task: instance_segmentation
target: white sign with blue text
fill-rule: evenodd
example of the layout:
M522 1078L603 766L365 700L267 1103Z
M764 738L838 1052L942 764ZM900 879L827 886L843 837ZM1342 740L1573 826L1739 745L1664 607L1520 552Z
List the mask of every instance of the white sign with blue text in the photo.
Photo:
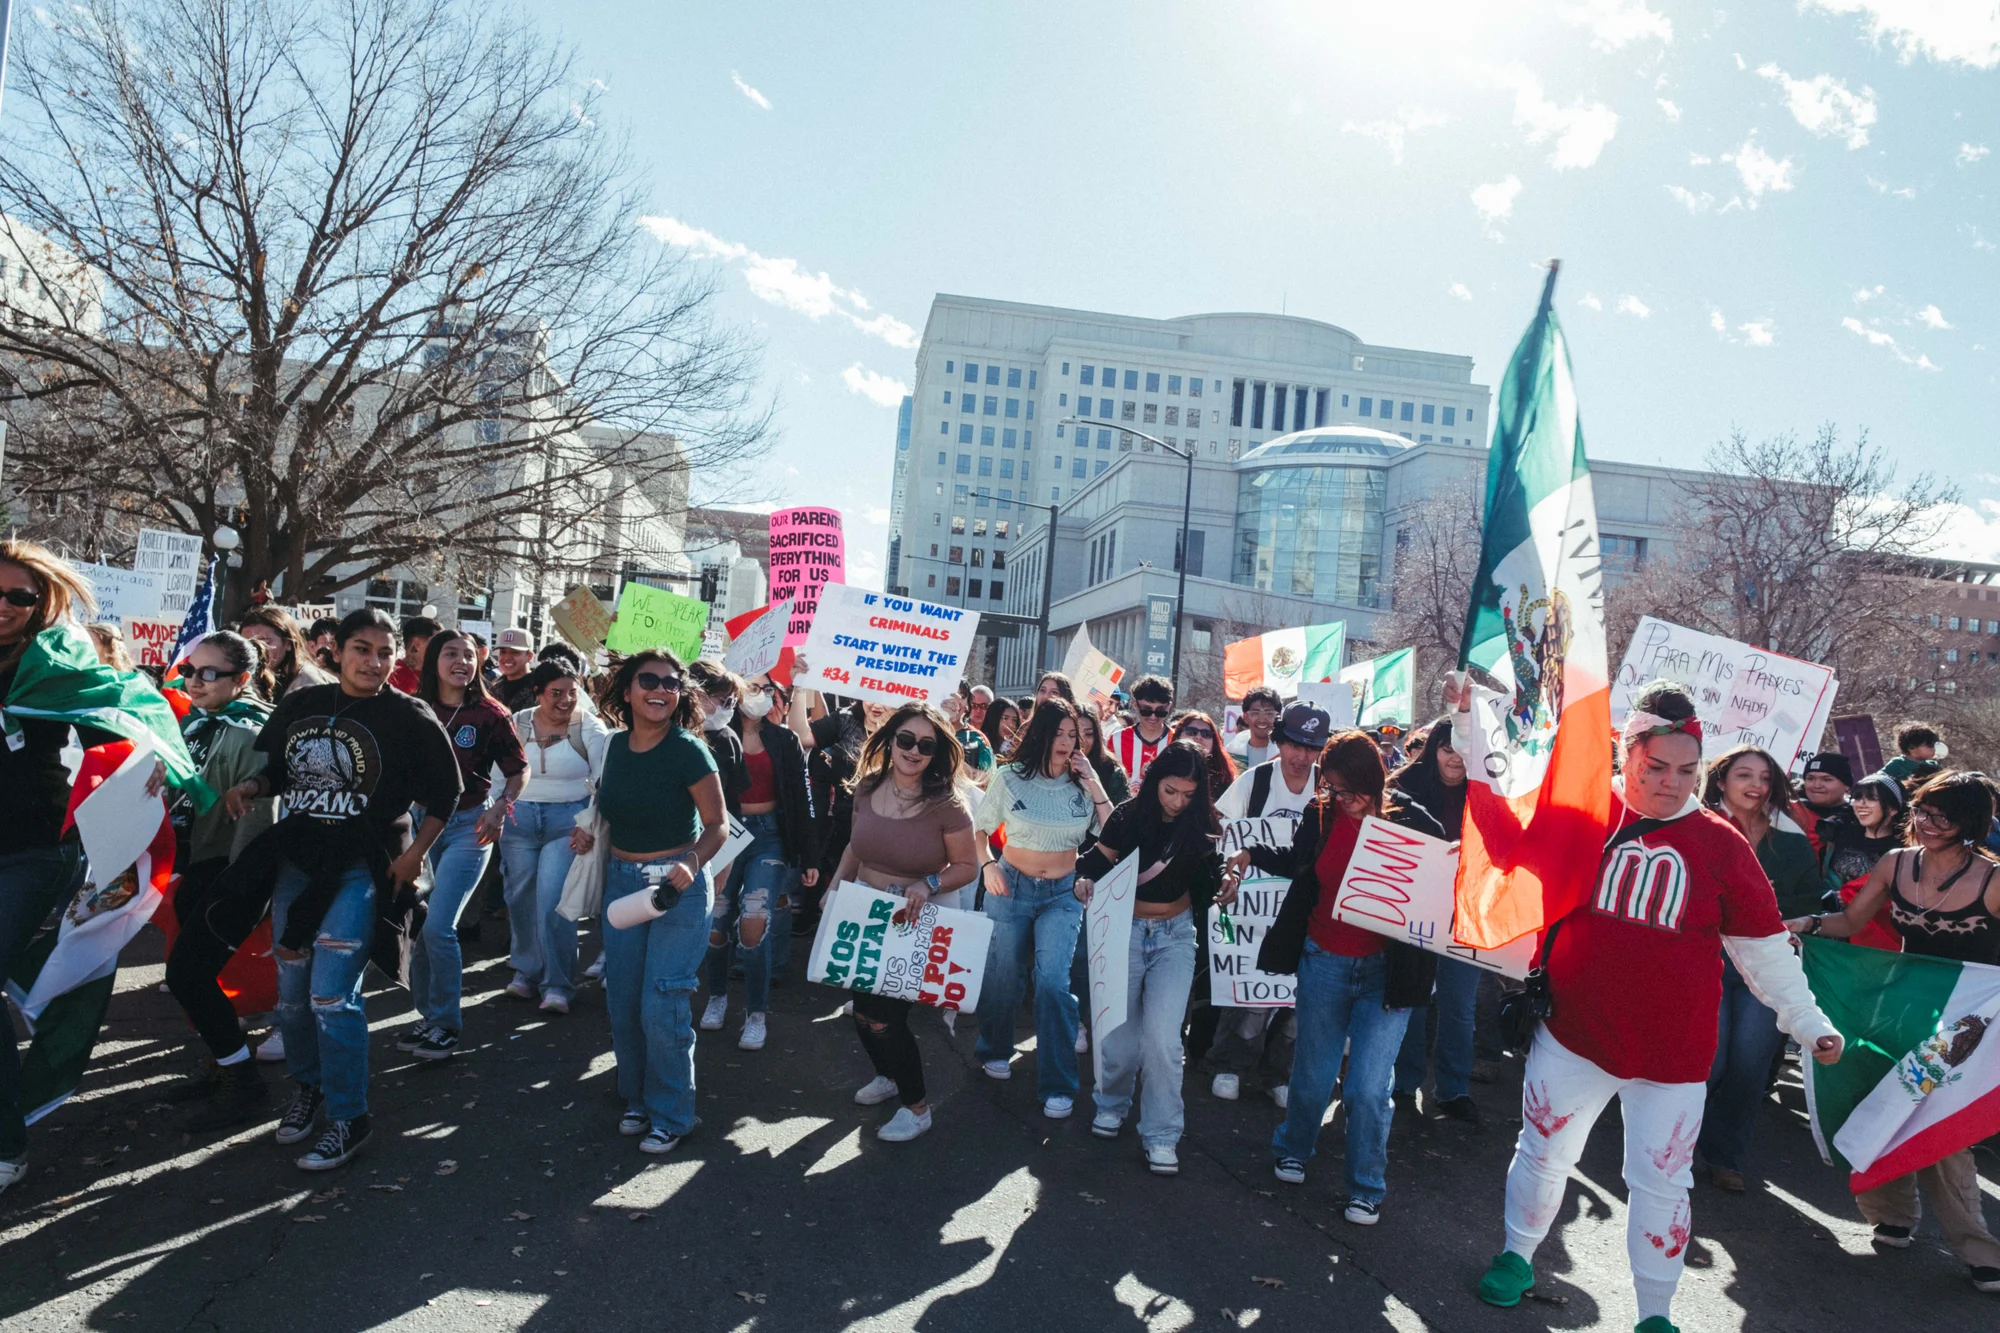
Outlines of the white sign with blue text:
M822 588L818 609L805 644L806 679L794 681L820 691L899 704L914 701L938 705L957 689L978 623L978 613L830 582Z

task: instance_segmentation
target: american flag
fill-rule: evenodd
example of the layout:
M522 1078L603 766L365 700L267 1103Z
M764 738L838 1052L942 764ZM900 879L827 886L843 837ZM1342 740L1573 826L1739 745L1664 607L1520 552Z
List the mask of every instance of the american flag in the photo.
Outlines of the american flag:
M178 634L169 663L179 663L201 639L216 628L213 616L217 571L217 558L211 555L203 582L197 588Z

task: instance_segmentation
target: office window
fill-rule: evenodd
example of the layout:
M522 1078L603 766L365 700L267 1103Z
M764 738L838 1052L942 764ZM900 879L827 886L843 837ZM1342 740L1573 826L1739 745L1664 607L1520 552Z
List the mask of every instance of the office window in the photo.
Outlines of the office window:
M1350 406L1350 394L1343 393L1341 396L1340 405L1343 409Z
M1146 403L1144 407L1143 420L1145 424L1158 424L1158 405L1154 403Z
M1179 409L1177 405L1168 405L1165 410L1165 424L1171 426L1178 425L1178 419Z
M1067 377L1070 373L1070 363L1066 361L1061 363L1061 375Z
M989 455L981 455L978 464L978 475L982 477L990 477L993 473L993 458Z
M1121 419L1128 422L1136 420L1136 410L1137 404L1132 400L1125 400L1122 407Z
M980 445L988 447L994 445L996 428L992 426L983 426L980 431Z
M1263 382L1256 382L1253 386L1251 420L1251 428L1260 430L1263 426L1267 391L1267 385Z
M1004 549L995 549L991 555L991 568L995 571L999 571L1005 568L1006 554ZM1007 536L1007 529L1008 525L1006 521L999 521L996 526L996 538L1004 540Z
M1032 399L1028 399L1025 405L1025 417L1029 420L1033 420L1035 416L1035 401Z
M961 453L957 456L955 469L958 474L971 474L971 455Z
M962 484L954 484L954 505L962 504L969 492L968 485Z
M1370 396L1364 396L1359 399L1358 414L1363 418L1372 416L1373 400Z
M960 596L961 578L957 576L948 576L946 582L946 595L952 597Z
M1465 411L1465 420L1469 425L1474 419L1474 409L1468 407Z
M1100 475L1105 471L1108 466L1108 460L1101 459L1096 461L1095 467L1093 475Z
M1270 421L1273 434L1282 433L1285 428L1287 393L1287 386L1283 384L1272 385Z
M979 368L977 364L968 362L964 369L964 382L976 384L978 380L978 372Z
M1000 368L996 365L988 364L985 369L985 384L991 386L998 386L999 382Z
M1130 433L1121 431L1119 437L1119 448L1120 452L1130 452L1133 444L1133 437Z
M964 547L960 545L951 545L948 552L947 562L953 564L964 564Z
M1421 420L1423 424L1435 424L1435 405L1427 403L1422 405Z
M1088 460L1083 456L1079 455L1074 458L1071 475L1076 478L1083 478L1088 475L1087 468Z
M958 438L958 442L962 444L970 444L973 439L973 427L971 423L963 423L960 427Z
M1421 434L1419 438L1419 443L1429 444L1433 442L1433 436L1430 434Z
M1187 571L1192 577L1202 577L1205 555L1205 530L1193 529L1186 534L1187 538L1188 562ZM1181 569L1181 533L1176 532L1173 570L1177 572Z
M937 527L941 526L942 516L940 512L933 512L933 526ZM942 483L939 483L939 488L940 494L942 489Z
M1442 408L1442 426L1455 426L1456 406L1447 405Z
M939 551L939 546L936 542L929 545L929 555L933 558L937 558Z
M1146 393L1158 393L1160 389L1161 375L1156 372L1148 372L1145 377Z
M1004 416L1011 418L1018 418L1020 411L1020 400L1016 398L1006 398L1004 409Z
M1115 389L1117 384L1117 372L1112 366L1102 367L1101 387L1109 389Z
M1294 392L1294 407L1293 430L1305 430L1308 391L1305 387L1297 387Z
M1190 396L1198 397L1203 395L1203 380L1199 377L1190 377L1188 386ZM1221 382L1217 380L1216 389L1220 391Z
M1056 429L1056 437L1058 440L1065 438L1065 426L1059 423Z
M1945 649L1944 658L1945 662L1956 663L1959 659L1959 649L1955 648Z
M1138 387L1139 373L1135 370L1128 369L1124 373L1124 388L1128 391L1136 391Z
M977 412L977 395L960 394L960 400L961 412L967 414Z
M975 520L975 522L972 535L977 538L982 538L986 536L988 529L988 521L983 518Z
M945 367L945 373L950 374L955 372L954 362L951 360L947 360Z
M950 422L940 421L940 431L941 435L949 436L950 430Z
M973 547L969 554L969 565L973 568L985 568L985 553L983 548Z
M1167 380L1167 387L1166 392L1170 395L1178 395L1181 391L1182 377L1178 375L1168 375Z
M992 580L989 585L989 599L997 602L1003 599L1003 583L999 580Z
M1022 373L1019 368L1008 368L1006 385L1010 388L1021 388Z
M1414 409L1416 405L1412 402L1407 400L1401 403L1400 418L1403 421L1408 422L1413 420Z
M1059 395L1059 407L1068 407L1068 395L1064 393Z
M1109 450L1111 441L1111 432L1107 430L1097 430L1096 447L1100 450Z
M1327 420L1330 391L1325 389L1318 389L1315 394L1314 427L1324 426Z
M927 576L927 580L926 587L934 590L937 586L937 576L934 572Z
M1052 487L1051 487L1049 504L1059 504L1061 492L1059 487Z
M1009 524L1007 520L996 520L994 527L994 536L999 539L1004 539L1008 536ZM995 568L1000 567L996 558Z
M939 451L938 456L938 465L941 467L947 465L947 454L943 451Z
M1022 448L1024 452L1030 451L1032 447L1032 430L1027 430L1023 432ZM1025 462L1023 465L1025 470Z
M1082 365L1079 370L1079 383L1086 386L1094 385L1094 367L1090 365Z
M952 400L952 391L948 390L943 391L943 402L946 404L950 404Z
M1028 378L1028 387L1031 391L1037 388L1038 378L1038 371L1030 370Z
M991 499L991 492L986 488L981 488L977 493L975 498L977 507L982 508L986 508L990 507Z
M1002 458L1000 465L1000 477L1010 479L1014 476L1014 460L1010 458Z
M1947 618L1945 627L1952 631L1958 631L1961 627L1961 618L1957 616L1952 616Z
M1230 415L1230 424L1235 427L1242 427L1244 419L1245 395L1245 380L1237 379L1233 381L1232 404Z
M996 396L988 396L983 399L982 414L989 416L998 415L999 401Z
M982 596L982 579L973 578L968 580L966 595L970 598L978 598Z
M1058 455L1054 459L1054 466L1059 474L1063 466L1063 461L1062 456Z
M1011 427L1002 431L1002 448L1011 449L1016 447L1017 431Z

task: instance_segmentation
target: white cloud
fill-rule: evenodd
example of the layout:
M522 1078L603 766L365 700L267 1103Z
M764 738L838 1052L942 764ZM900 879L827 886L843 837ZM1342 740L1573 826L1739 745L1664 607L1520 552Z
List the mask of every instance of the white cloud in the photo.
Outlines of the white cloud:
M1871 176L1866 178L1869 186L1879 193L1890 197L1907 200L1915 198L1916 192L1913 187L1893 187Z
M1983 159L1989 155L1991 149L1985 145L1975 145L1968 142L1961 144L1955 156L1956 164L1961 167L1973 164Z
M1396 165L1402 165L1407 137L1422 130L1441 127L1449 122L1449 117L1441 113L1418 110L1406 110L1391 118L1362 121L1345 121L1342 126L1342 133L1356 135L1376 141L1386 149Z
M1670 121L1677 122L1681 119L1681 108L1672 100L1664 98L1655 99L1663 113Z
M1525 68L1517 65L1500 72L1501 85L1512 88L1515 94L1514 123L1526 132L1527 143L1538 144L1553 138L1555 147L1549 162L1557 170L1591 167L1598 159L1605 145L1615 136L1619 116L1603 103L1578 101L1565 110L1545 97L1539 80Z
M1735 153L1723 155L1722 161L1734 163L1742 182L1750 197L1746 206L1754 209L1763 195L1768 192L1788 192L1794 189L1794 165L1790 158L1774 159L1750 138Z
M1761 320L1746 322L1738 327L1748 345L1763 347L1774 345L1774 320L1766 318Z
M1577 300L1577 304L1581 307L1596 312L1603 310L1603 302L1593 293L1587 292Z
M1705 213L1714 204L1714 195L1708 192L1695 192L1681 186L1670 184L1664 187L1669 194L1692 214Z
M772 102L756 88L747 83L737 71L731 70L731 77L733 84L746 98L765 111L772 110Z
M858 361L842 371L842 379L851 392L862 395L882 407L897 407L909 392L909 386L902 381L865 368Z
M662 243L692 251L699 257L738 263L752 294L765 301L798 312L815 321L836 314L859 331L899 349L914 350L920 342L915 328L887 313L871 313L872 307L860 292L836 284L826 272L807 272L795 258L765 256L740 243L730 242L669 216L652 215L639 218L639 223Z
M1476 186L1470 193L1470 197L1488 234L1497 240L1501 237L1494 224L1511 217L1515 201L1524 187L1518 177L1510 174L1501 180Z
M1958 63L1989 70L2000 66L2000 8L1985 0L1802 0L1801 8L1810 7L1837 14L1861 13L1871 39L1879 44L1886 36L1895 46L1906 64L1921 55L1939 63Z
M1853 298L1856 304L1861 304L1883 295L1886 291L1886 287L1879 284L1872 288L1865 287L1856 291Z
M863 511L865 521L870 524L880 526L885 525L890 521L891 515L890 508L883 506L868 506Z
M1935 331L1951 330L1955 327L1945 319L1938 305L1928 304L1915 312L1916 319L1927 327Z
M1710 314L1710 327L1715 332L1726 337L1728 332L1728 326L1726 318L1719 309L1712 308Z
M1697 153L1690 153L1688 165L1697 167L1711 165L1714 159L1708 155Z
M845 581L853 586L875 591L883 591L885 580L881 556L870 546L855 547L851 545L847 552Z
M1851 150L1865 147L1869 141L1869 128L1878 121L1878 109L1872 89L1865 86L1856 94L1840 80L1829 74L1821 74L1809 79L1795 79L1774 63L1767 63L1757 70L1760 75L1779 84L1785 92L1788 109L1800 125L1820 137L1842 138Z
M1467 286L1461 282L1453 282L1447 289L1450 295L1460 300L1469 302L1473 299L1473 295Z
M1987 563L2000 562L2000 500L1979 497L1973 504L1958 503L1944 507L1944 522L1934 546L1935 553L1952 558ZM1992 479L1983 477L1990 484Z
M1842 319L1841 327L1863 338L1872 345L1886 349L1901 362L1921 369L1935 371L1939 369L1925 354L1911 355L1893 335L1883 330L1869 327L1855 317L1849 316Z
M1591 44L1601 50L1616 50L1636 40L1655 39L1665 43L1672 43L1673 31L1668 17L1647 8L1645 0L1584 0L1567 11L1572 22L1589 28L1593 35Z
M1627 294L1620 297L1616 307L1618 313L1630 315L1643 319L1649 318L1652 312L1651 308L1633 294Z

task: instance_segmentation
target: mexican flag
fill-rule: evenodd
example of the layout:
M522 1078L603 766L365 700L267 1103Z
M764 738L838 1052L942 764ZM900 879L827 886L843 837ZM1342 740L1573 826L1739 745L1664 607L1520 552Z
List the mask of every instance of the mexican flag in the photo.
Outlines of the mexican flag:
M1269 686L1286 699L1296 696L1300 682L1314 683L1333 680L1342 666L1345 644L1345 622L1276 630L1225 645L1225 697L1239 700L1257 686Z
M1415 721L1414 652L1410 647L1370 659L1343 669L1338 675L1341 682L1361 685L1362 689L1356 725L1366 728L1393 721L1407 726Z
M1566 340L1552 305L1557 266L1552 265L1537 312L1503 375L1488 464L1480 566L1474 578L1459 660L1500 688L1475 687L1463 747L1470 777L1456 895L1455 935L1460 944L1494 950L1559 918L1586 898L1611 822L1610 710L1599 548L1592 487Z
M1850 1171L1850 1189L1857 1193L1882 1185L2000 1133L2000 975L2000 968L1807 938L1804 942L1804 968L1818 1005L1847 1041L1841 1060L1832 1067L1806 1061L1805 1087L1813 1132L1823 1158Z

